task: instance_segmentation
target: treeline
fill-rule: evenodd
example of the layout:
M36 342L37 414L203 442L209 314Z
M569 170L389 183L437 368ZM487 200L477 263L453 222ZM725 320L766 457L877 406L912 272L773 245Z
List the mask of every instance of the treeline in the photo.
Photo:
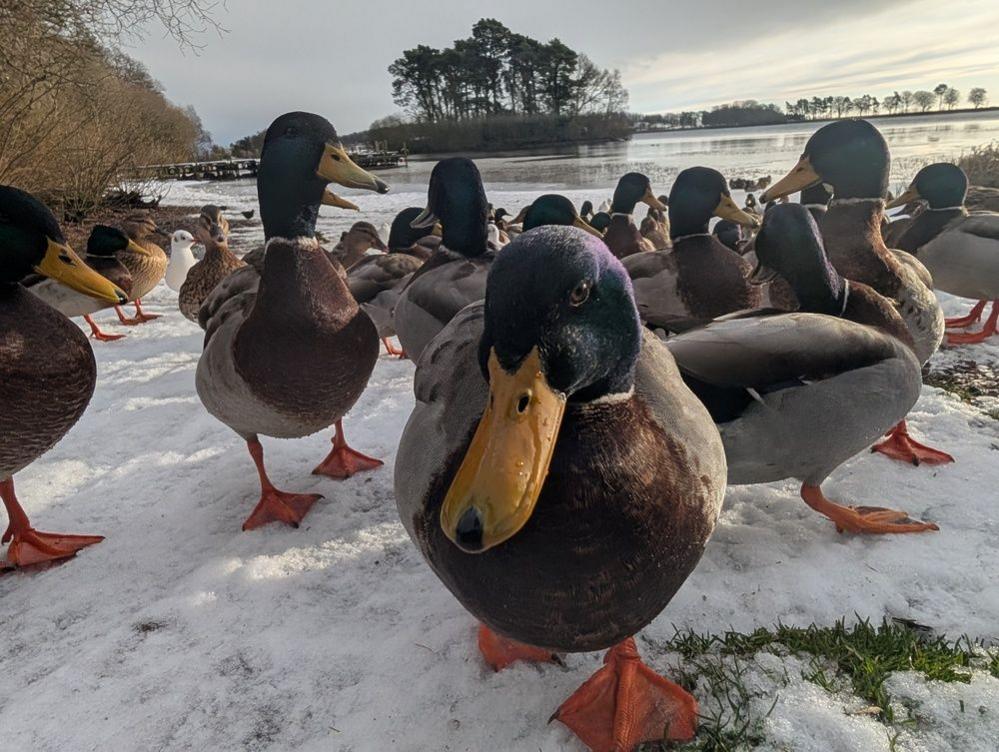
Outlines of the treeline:
M115 14L109 17L105 0L4 0L0 7L0 183L20 186L73 213L87 212L98 204L122 176L138 165L187 160L210 139L193 110L180 108L166 99L159 85L140 63L104 44L102 38L113 38L131 24L158 19L179 36L191 30L201 11L197 0L119 0Z
M631 116L638 130L665 128L672 129L691 128L744 126L778 124L787 122L788 118L776 104L762 103L755 100L744 100L716 106L709 110L689 111Z

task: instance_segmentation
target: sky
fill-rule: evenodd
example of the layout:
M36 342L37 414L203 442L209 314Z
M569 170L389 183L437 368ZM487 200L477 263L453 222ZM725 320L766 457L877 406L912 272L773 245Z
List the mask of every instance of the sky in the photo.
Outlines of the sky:
M342 134L366 128L374 119L396 112L387 66L404 50L422 43L441 48L466 35L479 17L495 17L513 30L545 41L555 36L602 67L620 69L630 96L629 110L642 113L699 109L737 99L783 102L806 96L886 94L895 89L931 89L942 81L966 93L974 85L989 89L991 103L999 104L999 0L947 2L940 0L672 0L541 2L537 0L507 0L503 4L450 0L426 0L422 5L381 0L230 0L213 14L225 31L207 31L194 37L198 50L183 49L155 25L141 28L126 43L126 51L146 64L175 103L194 106L219 144L263 129L280 113L301 108L327 116Z

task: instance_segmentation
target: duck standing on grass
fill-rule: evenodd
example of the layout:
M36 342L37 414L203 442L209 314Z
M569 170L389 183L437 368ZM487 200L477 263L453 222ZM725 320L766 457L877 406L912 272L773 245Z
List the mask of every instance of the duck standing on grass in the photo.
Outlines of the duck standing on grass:
M337 424L333 451L316 470L338 478L383 464L350 449L343 436L342 417L358 399L366 385L379 353L376 327L349 294L342 268L332 263L315 238L315 223L327 183L386 193L388 186L356 165L346 153L333 126L326 119L310 113L292 112L278 117L266 131L257 178L259 206L266 239L266 251L258 287L250 291L234 290L232 298L218 305L206 321L205 347L196 373L197 392L208 411L243 437L260 476L261 498L242 528L246 531L276 520L297 526L319 495L286 493L274 487L266 472L259 434L282 438L300 438Z
M656 210L667 211L668 207L655 196L649 178L642 173L630 172L621 177L615 190L610 211L610 221L604 233L604 241L617 258L623 258L634 254L657 250L652 242L643 237L632 216L637 203L641 202Z
M604 666L553 714L595 751L630 750L643 741L692 738L696 726L697 700L641 663L633 636L661 612L697 564L720 511L725 487L725 459L719 436L706 410L684 385L665 345L641 327L627 272L601 241L574 227L542 227L522 234L499 253L489 275L485 301L466 308L432 341L416 365L416 405L402 436L395 471L395 491L401 520L438 577L480 622L479 650L496 671L516 660L552 660L552 651L608 650Z
M171 236L170 244L171 248L169 260L164 280L168 287L172 290L179 293L181 288L187 277L189 271L198 261L192 250L195 240L194 236L186 230L176 230Z
M35 274L31 279L22 282L30 291L66 317L82 316L91 329L91 337L99 341L108 342L125 338L123 334L109 334L102 331L92 317L93 313L113 307L116 303L77 291L56 280ZM94 225L88 238L84 263L127 294L131 287L131 277L129 271L117 258L117 254L128 248L137 255L148 252L136 245L119 229L103 225Z
M159 314L146 314L141 308L141 298L148 294L165 275L169 260L165 252L150 239L153 234L168 237L156 224L146 211L131 214L122 223L122 228L133 243L118 254L118 258L128 269L132 278L132 288L129 292L129 300L135 304L136 314L133 318L126 317L121 307L117 305L115 309L121 324L132 326L159 318ZM137 249L142 249L145 253L140 253Z
M758 484L793 478L801 481L801 496L808 506L832 520L841 533L907 533L937 530L937 525L911 519L905 512L877 507L843 506L825 497L820 486L833 470L866 448L907 413L920 395L920 365L912 350L912 339L903 320L890 301L865 284L845 281L828 262L817 225L807 209L799 204L778 204L766 214L755 245L759 264L753 276L762 282L778 274L791 285L800 308L798 314L760 310L734 314L666 341L689 387L701 398L718 425L726 451L729 485Z
M80 549L104 540L102 536L49 533L34 529L16 497L13 476L55 445L81 417L93 394L96 382L96 363L88 339L78 327L39 298L27 292L19 282L34 272L113 305L127 300L125 293L104 277L88 267L67 244L53 214L33 196L15 188L0 185L0 405L0 494L10 520L1 541L10 543L5 562L11 566L25 566L74 556Z
M773 201L818 183L831 185L833 197L819 224L828 258L837 272L847 280L864 283L894 303L909 330L917 359L924 364L940 345L944 332L944 318L939 303L926 281L931 276L918 260L904 252L894 253L885 246L881 232L891 156L883 136L873 125L863 119L845 119L823 126L810 137L796 166L763 195L763 201ZM915 464L940 464L954 461L951 455L915 441L909 434L904 418L874 450L895 459Z
M223 215L220 208L214 205L207 205L202 208L195 231L198 239L205 248L205 257L190 268L179 291L178 304L181 313L190 321L197 322L200 308L208 296L223 279L246 264L232 253L228 246L229 223Z
M897 240L896 247L914 255L931 273L935 288L954 295L978 301L967 316L946 320L946 327L964 328L980 321L986 305L992 303L990 315L981 331L970 333L947 333L949 344L981 343L999 331L999 214L988 212L969 214L964 205L968 188L968 178L959 166L949 163L938 163L921 168L904 194L888 204L889 209L915 201L926 201L926 209L914 217Z

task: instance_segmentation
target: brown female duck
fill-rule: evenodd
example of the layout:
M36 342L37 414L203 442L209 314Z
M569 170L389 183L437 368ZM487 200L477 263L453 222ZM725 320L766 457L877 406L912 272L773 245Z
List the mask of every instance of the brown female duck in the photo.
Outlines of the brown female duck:
M129 293L129 301L135 303L136 317L128 318L119 305L115 309L121 323L130 326L146 322L160 317L158 314L148 314L143 311L141 305L141 298L149 293L164 277L169 261L168 255L151 238L153 234L168 237L156 224L147 211L130 214L122 223L122 229L133 243L118 254L118 258L129 271L132 278L132 288ZM141 253L138 248L146 252Z
M228 243L229 224L219 207L214 205L207 205L202 208L195 231L195 236L205 247L205 257L190 268L179 292L178 301L179 309L187 319L197 322L199 310L207 297L217 285L231 273L246 265L229 250Z

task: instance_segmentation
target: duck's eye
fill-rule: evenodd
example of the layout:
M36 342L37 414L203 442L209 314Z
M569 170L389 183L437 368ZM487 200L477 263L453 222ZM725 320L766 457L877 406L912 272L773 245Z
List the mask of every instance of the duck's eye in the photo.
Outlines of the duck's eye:
M581 281L571 292L569 298L570 305L577 307L582 305L589 298L591 286L590 281Z

